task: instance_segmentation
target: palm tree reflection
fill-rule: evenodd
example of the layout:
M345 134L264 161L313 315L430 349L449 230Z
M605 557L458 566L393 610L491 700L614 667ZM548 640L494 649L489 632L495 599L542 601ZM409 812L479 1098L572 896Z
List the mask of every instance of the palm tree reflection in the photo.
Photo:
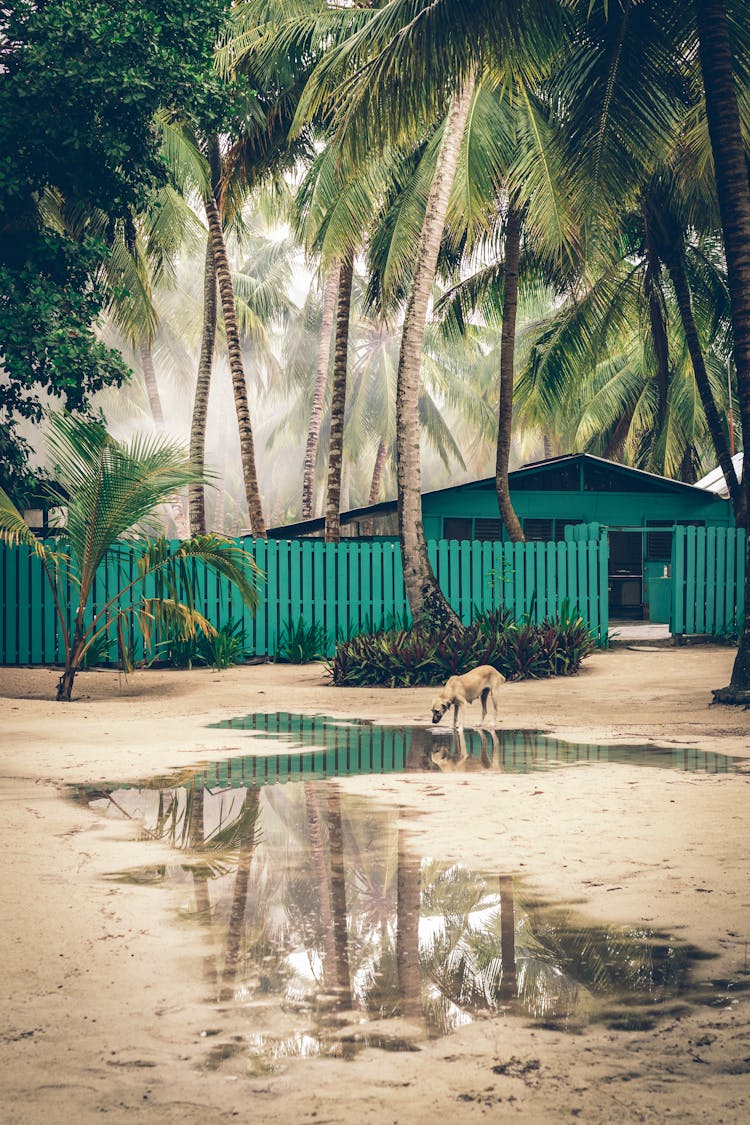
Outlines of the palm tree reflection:
M252 1041L262 1054L345 1053L366 1042L390 1043L382 1020L406 1016L409 1036L443 1034L483 1013L513 1012L568 1028L592 1018L623 1019L623 1011L646 1009L684 989L691 951L647 930L592 927L566 907L536 901L510 872L487 877L462 866L420 857L399 821L404 810L377 809L361 797L343 796L334 782L314 781L260 789L173 788L159 793L136 790L113 792L105 799L117 815L141 816L145 833L167 841L184 854L180 862L160 868L163 882L193 880L188 911L205 930L213 952L206 960L206 978L216 1001L242 1003L251 1015ZM440 767L463 768L470 759L480 768L499 768L503 747L495 732L484 732L476 754L468 752L464 733L458 731ZM390 1045L399 1044L406 1033L396 1022ZM518 742L511 749L516 761L526 748ZM432 742L412 748L422 759Z

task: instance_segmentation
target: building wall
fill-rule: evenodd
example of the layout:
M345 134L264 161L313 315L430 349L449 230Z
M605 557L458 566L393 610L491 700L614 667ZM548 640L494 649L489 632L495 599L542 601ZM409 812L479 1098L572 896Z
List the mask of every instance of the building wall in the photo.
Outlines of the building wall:
M709 527L734 527L734 520L730 502L709 493L661 489L651 492L541 491L512 490L511 495L516 512L523 526L527 520L554 521L543 537L562 539L565 522L599 523L612 530L646 528L655 524L668 528L679 522L697 522ZM499 515L495 490L478 488L447 491L423 497L423 520L426 539L451 538L450 520L498 521ZM663 576L670 559L670 542L645 533L643 537L643 605L649 607L651 583ZM473 525L470 538L494 537L490 521Z
M520 491L512 491L511 496L517 514L521 520L528 518L549 518L597 522L612 527L645 527L649 520L663 520L668 525L682 519L704 519L707 526L734 526L730 502L709 494L702 495L676 491L659 493ZM423 522L427 538L443 538L443 520L447 517L491 519L499 519L497 499L494 491L451 490L423 497Z

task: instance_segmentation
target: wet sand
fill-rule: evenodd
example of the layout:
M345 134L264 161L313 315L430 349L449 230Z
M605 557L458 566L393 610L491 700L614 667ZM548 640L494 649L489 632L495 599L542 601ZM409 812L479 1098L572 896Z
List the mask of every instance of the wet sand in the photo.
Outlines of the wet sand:
M208 728L207 724L254 711L315 712L388 722L427 723L432 690L333 689L319 668L263 665L216 672L141 671L127 680L107 671L81 675L72 705L52 703L56 673L46 670L0 669L2 838L6 863L2 901L5 992L0 1029L0 1120L5 1122L196 1121L421 1123L449 1114L452 1121L591 1122L744 1122L750 1120L750 1015L745 993L671 1017L650 1031L626 1032L593 1025L576 1035L530 1026L517 1018L484 1019L402 1055L368 1048L353 1059L290 1059L269 1075L249 1076L240 1054L208 1068L216 1038L200 1035L208 1028L230 1037L230 1014L205 1003L198 987L205 950L199 929L174 923L175 900L148 887L112 882L106 874L165 860L164 844L138 841L133 823L105 821L61 796L62 785L155 774L254 751L243 731ZM750 896L747 871L750 711L708 706L711 688L727 683L734 653L725 647L596 652L576 678L507 685L502 728L540 730L577 742L656 745L736 756L737 772L718 776L618 764L576 766L540 774L454 769L437 773L346 778L341 789L396 807L423 855L521 875L543 895L580 902L591 920L666 929L717 955L700 969L709 977L747 980Z

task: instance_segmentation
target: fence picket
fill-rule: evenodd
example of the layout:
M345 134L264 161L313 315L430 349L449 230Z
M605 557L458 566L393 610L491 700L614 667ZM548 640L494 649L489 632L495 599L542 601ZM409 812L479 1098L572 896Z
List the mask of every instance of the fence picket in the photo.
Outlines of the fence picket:
M736 529L730 529L730 534L727 535L726 566L725 613L724 629L731 629L736 615L735 604L740 604L740 599L735 599L734 592L734 586L736 581L737 533Z
M679 635L685 632L685 543L686 531L685 527L677 526L673 536L672 559L672 572L673 580L672 595L671 630L673 634Z
M717 592L716 571L716 529L712 527L707 529L705 539L706 562L705 567L705 621L704 626L707 633L714 633L716 629L716 596Z
M31 585L30 581L31 553L30 549L26 547L18 547L19 560L17 580L18 590L17 617L17 640L18 664L27 664L31 662L30 626L30 611Z
M472 545L470 541L461 541L459 556L460 563L459 578L459 594L458 598L459 616L464 624L469 624L472 618L471 595L472 591L471 576L471 549Z
M359 626L361 617L360 584L360 557L359 544L346 544L347 551L349 582L349 609L347 627L349 634L356 632Z

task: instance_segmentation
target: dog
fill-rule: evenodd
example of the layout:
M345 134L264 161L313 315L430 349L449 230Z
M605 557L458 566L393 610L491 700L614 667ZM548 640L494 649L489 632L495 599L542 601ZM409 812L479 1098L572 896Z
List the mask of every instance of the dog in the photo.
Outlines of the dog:
M453 719L453 728L462 727L461 719L464 706L480 698L482 707L482 717L480 725L484 725L487 713L487 699L491 699L496 723L499 710L499 690L506 678L492 666L482 665L465 674L450 677L431 705L433 725L439 723L446 712L452 706L454 710Z

